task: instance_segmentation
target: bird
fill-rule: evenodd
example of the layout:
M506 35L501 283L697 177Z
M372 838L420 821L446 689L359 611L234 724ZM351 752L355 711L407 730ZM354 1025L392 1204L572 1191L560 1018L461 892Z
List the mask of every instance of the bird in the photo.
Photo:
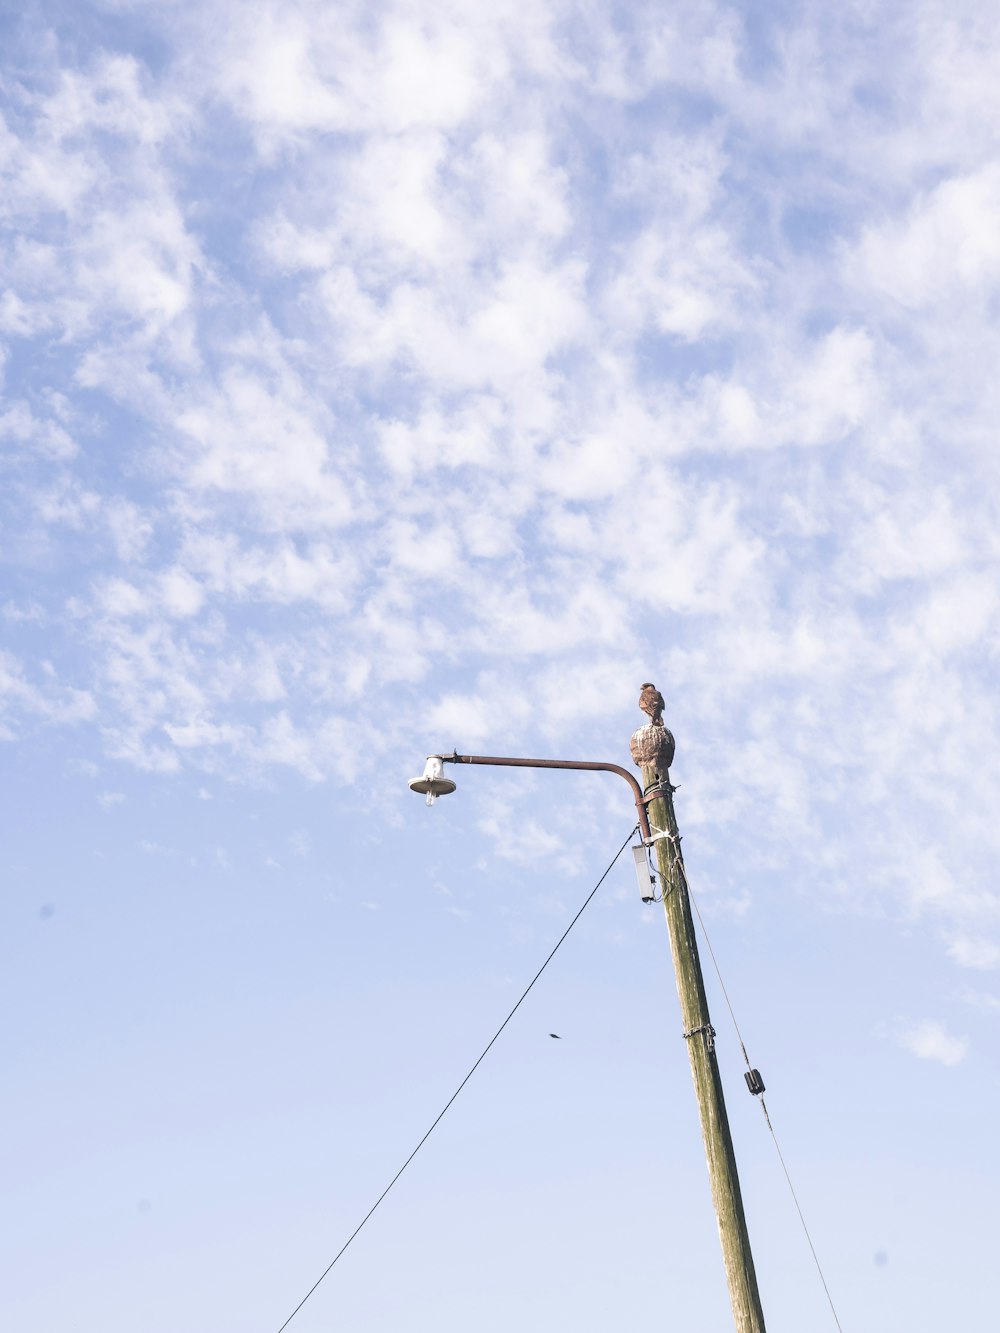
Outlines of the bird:
M560 1035L555 1033L550 1032L548 1035L552 1038L557 1039L561 1039Z
M641 710L649 715L652 725L663 726L662 715L665 706L663 696L652 683L647 682L642 685L638 704Z

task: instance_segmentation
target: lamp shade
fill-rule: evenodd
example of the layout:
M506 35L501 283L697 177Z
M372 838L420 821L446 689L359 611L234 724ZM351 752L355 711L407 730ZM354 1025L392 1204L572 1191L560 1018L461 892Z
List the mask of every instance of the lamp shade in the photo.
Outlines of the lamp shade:
M440 796L452 793L456 790L456 783L443 775L443 764L441 759L435 756L427 757L423 776L409 780L408 786L415 792L426 795L426 804L430 805Z

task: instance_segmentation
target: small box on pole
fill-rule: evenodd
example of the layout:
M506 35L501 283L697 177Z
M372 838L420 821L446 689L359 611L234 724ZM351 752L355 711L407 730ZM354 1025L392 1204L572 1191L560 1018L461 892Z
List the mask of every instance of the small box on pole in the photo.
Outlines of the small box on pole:
M632 847L642 902L647 904L655 901L655 878L650 866L646 848L642 843Z

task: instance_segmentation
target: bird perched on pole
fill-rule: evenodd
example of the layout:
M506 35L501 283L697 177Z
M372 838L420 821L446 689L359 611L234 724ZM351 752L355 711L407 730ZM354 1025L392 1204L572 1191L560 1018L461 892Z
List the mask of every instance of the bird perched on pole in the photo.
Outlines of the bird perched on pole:
M663 697L653 684L647 682L642 685L638 703L641 710L651 718L651 725L663 726L662 716L665 705Z

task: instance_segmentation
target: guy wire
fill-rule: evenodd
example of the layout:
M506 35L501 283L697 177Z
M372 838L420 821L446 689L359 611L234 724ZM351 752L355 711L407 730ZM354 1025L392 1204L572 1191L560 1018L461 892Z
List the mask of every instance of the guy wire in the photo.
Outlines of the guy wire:
M763 1095L758 1094L762 1111L795 1206L834 1320L838 1330L843 1333L839 1318L789 1172L779 1145ZM735 1030L748 1070L753 1070L728 992L701 913L687 877L683 862L678 855L675 863L679 868L688 892L689 900L692 904Z
M524 1001L614 866L636 831L634 826L605 870L513 1007L432 1123L396 1173L337 1253L276 1332L282 1333L339 1260L372 1216L435 1129Z

